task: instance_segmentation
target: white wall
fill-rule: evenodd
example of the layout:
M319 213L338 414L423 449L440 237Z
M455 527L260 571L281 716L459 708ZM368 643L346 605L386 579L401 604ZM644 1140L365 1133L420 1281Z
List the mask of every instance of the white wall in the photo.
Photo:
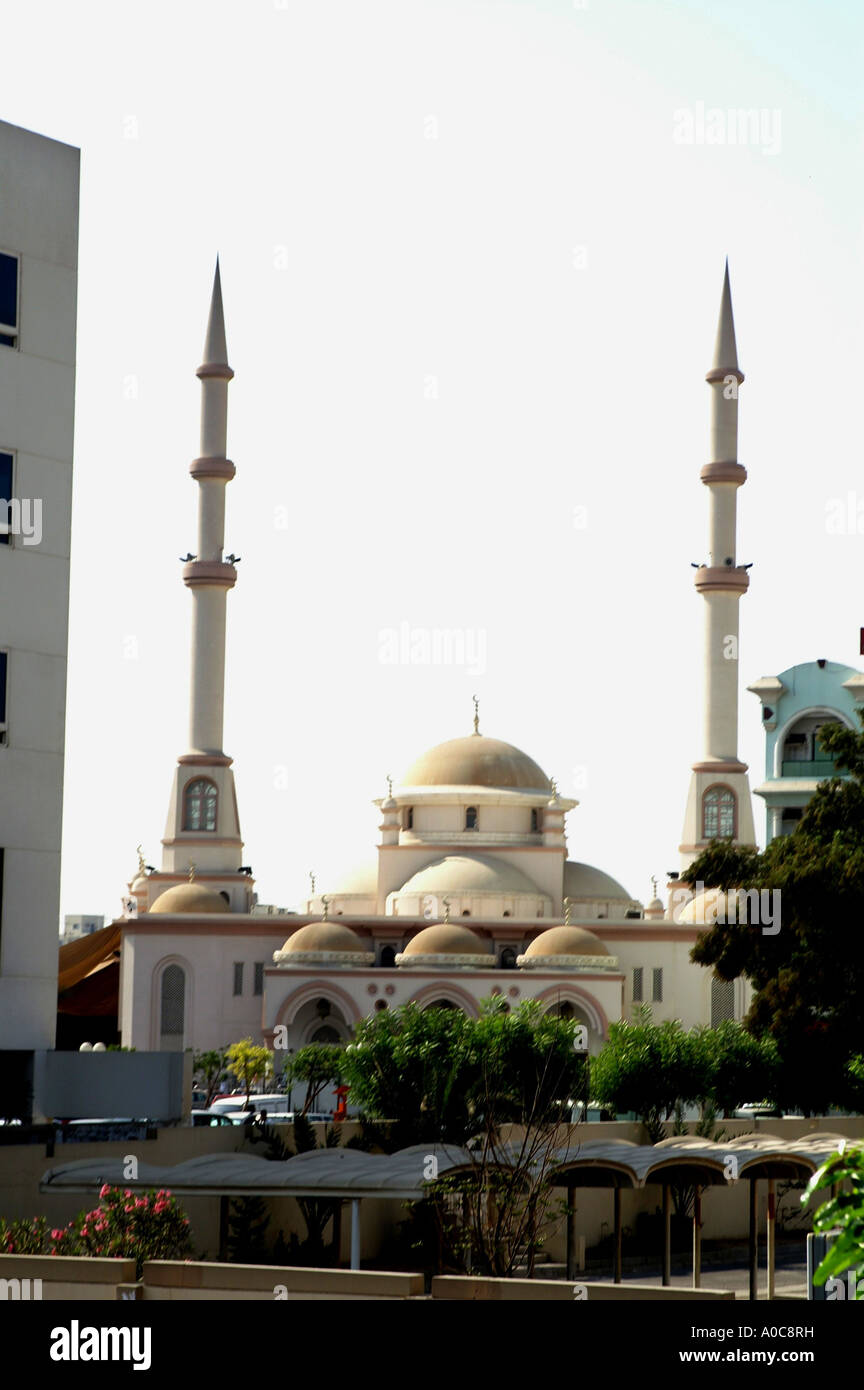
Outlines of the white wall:
M18 345L0 348L0 449L15 455L14 496L42 501L42 539L38 545L25 545L21 536L0 547L0 646L8 650L8 740L0 749L0 844L6 852L0 924L0 1048L50 1048L55 1036L73 438L76 328L79 150L0 122L0 251L20 255Z

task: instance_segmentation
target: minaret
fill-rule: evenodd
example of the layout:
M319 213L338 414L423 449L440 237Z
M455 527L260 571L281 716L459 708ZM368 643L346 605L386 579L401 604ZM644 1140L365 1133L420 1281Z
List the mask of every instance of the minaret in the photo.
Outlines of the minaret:
M738 664L739 602L749 585L747 570L736 560L736 517L737 489L746 481L747 471L737 460L738 390L745 377L739 369L727 262L712 366L706 375L712 393L710 459L699 475L709 494L709 563L696 569L695 586L705 601L704 620L703 706L704 748L702 760L694 762L680 851L684 869L711 839L731 837L736 845L756 846L747 767L738 757Z
M251 876L238 873L244 857L230 757L223 750L224 685L227 594L238 578L232 557L223 559L226 484L235 476L235 466L226 455L227 390L234 373L228 363L219 264L217 259L203 359L196 373L202 384L200 454L188 468L198 487L197 555L185 562L181 576L192 597L192 629L188 751L178 758L163 846L162 872L150 875L150 902L172 882L186 881L192 864L196 880L228 897L227 911L250 911L253 899Z

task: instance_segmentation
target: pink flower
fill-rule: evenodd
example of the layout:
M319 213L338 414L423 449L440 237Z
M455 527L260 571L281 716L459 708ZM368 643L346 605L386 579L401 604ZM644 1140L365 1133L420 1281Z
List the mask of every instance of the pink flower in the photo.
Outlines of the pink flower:
M106 1183L101 1187L99 1194L100 1199L104 1199L111 1191L110 1186Z
M56 1241L60 1239L63 1235L63 1231L58 1228L54 1228L51 1232L51 1238Z

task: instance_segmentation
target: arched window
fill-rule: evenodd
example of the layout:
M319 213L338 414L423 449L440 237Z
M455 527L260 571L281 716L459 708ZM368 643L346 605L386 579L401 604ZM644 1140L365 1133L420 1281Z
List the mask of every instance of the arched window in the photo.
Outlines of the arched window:
M468 917L472 914L471 913L469 909L464 909L466 910L463 910L461 915L464 917Z
M734 837L736 833L736 795L729 787L717 785L706 789L703 798L703 814L702 839L709 839Z
M217 805L218 793L215 783L206 779L197 779L186 786L184 794L184 807L183 830L215 831L217 824Z
M407 807L405 811L404 826L405 830L412 830L413 828L414 807Z
M381 950L379 960L379 966L385 968L390 968L395 967L395 958L396 952L394 947L386 944Z
M537 808L531 808L530 827L532 833L537 833L539 829L539 821Z
M501 950L499 961L500 968L505 969L516 969L517 952L513 947L506 947Z
M160 1051L182 1051L184 1043L185 1011L185 972L181 966L172 963L166 966L161 976L160 1001Z
M476 830L478 827L478 815L476 807L467 807L465 815L465 830Z

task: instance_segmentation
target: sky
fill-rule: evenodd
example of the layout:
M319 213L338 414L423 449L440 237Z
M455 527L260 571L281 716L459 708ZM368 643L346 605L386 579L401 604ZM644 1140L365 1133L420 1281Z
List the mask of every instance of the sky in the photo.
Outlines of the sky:
M3 119L81 147L77 392L61 912L116 915L141 842L147 862L158 865L175 757L187 749L190 607L178 557L195 550L196 498L187 463L198 454L198 380L215 258L220 255L230 364L228 451L238 470L227 492L226 549L243 557L228 605L225 747L234 764L245 849L261 901L297 908L314 869L320 890L375 854L378 815L373 803L425 748L470 731L475 693L483 732L522 747L580 804L568 817L569 857L604 868L646 902L652 876L676 868L691 763L701 756L701 607L690 566L707 558L708 370L727 255L741 362L739 562L753 564L741 611L740 751L758 785L764 760L759 703L745 685L817 657L859 666L864 519L859 406L862 368L862 11L845 3L570 0L339 0L112 4L46 2L4 14ZM435 632L449 634L437 660L416 661ZM754 125L738 129L737 110L756 112ZM844 501L849 524L828 526Z

